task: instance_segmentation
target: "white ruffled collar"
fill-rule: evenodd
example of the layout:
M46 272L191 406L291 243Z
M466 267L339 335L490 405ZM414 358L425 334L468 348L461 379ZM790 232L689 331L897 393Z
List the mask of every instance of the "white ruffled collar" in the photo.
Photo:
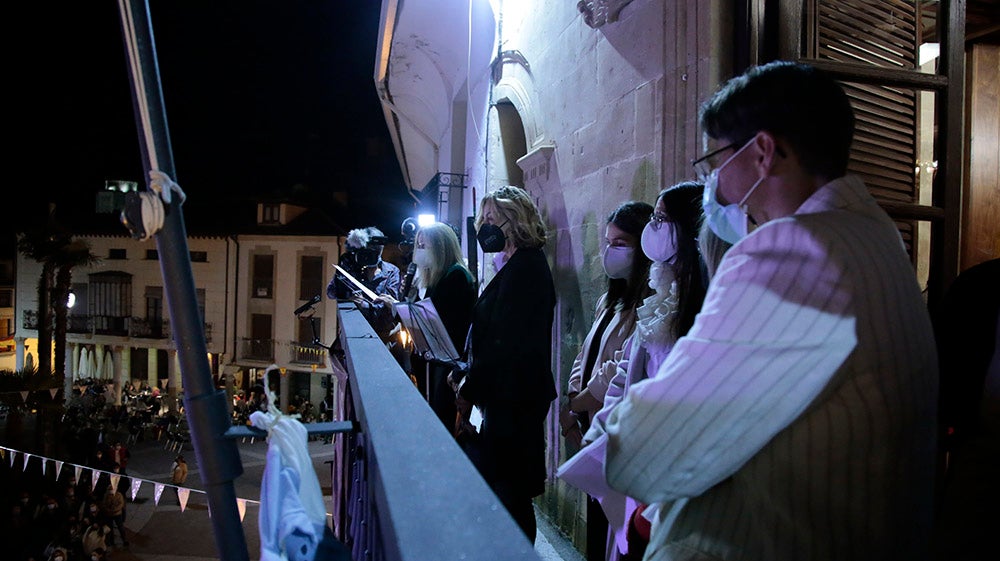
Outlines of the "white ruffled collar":
M649 275L649 285L655 292L650 296L646 298L636 312L637 319L636 332L640 344L650 343L663 345L673 343L673 336L670 329L676 315L679 301L677 293L677 286L672 268L668 263L656 262L651 265Z

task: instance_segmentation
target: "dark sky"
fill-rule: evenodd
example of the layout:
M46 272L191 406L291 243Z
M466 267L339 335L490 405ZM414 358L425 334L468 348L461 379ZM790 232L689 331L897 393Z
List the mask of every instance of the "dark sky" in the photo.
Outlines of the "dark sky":
M251 196L290 197L327 209L345 229L376 224L393 237L413 204L404 186L372 79L381 2L330 0L232 1L154 0L149 2L177 180L191 201L204 202ZM39 3L6 25L15 28L21 47L11 51L20 85L14 101L18 156L12 160L30 209L53 200L59 205L92 205L93 195L109 179L144 180L118 7L114 0ZM337 192L348 196L347 207L335 203Z

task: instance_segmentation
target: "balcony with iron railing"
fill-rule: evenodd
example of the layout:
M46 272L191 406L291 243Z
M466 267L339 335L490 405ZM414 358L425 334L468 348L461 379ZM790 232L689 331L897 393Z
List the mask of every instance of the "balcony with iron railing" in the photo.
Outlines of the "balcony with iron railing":
M242 337L238 339L237 352L237 357L241 360L249 360L265 362L274 362L275 358L275 340L271 339L263 339Z
M126 336L134 338L159 339L171 339L170 320L158 320L152 321L145 318L130 317L97 316L77 314L67 316L67 334L83 334L121 336ZM23 328L37 331L38 325L38 315L36 310L24 310ZM203 323L206 342L212 342L212 323Z
M326 364L328 354L326 348L309 343L291 343L291 362L296 364L317 365L321 366Z

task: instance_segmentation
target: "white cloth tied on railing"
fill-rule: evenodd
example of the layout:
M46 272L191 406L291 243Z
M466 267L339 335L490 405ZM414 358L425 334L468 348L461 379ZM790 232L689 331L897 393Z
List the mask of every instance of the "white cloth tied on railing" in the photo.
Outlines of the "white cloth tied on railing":
M321 489L307 446L307 431L296 415L285 415L280 412L274 394L267 390L268 411L254 411L249 417L253 426L268 432L268 449L261 489L261 507L259 517L259 526L261 549L261 561L281 561L317 558L316 551L327 545L322 543L329 533L326 528L326 518Z

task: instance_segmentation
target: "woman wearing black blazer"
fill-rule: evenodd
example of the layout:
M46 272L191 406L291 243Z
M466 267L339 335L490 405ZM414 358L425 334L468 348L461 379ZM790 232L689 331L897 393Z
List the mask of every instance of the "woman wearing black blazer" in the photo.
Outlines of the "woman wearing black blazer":
M555 300L555 290L549 266L542 250L546 235L538 210L526 192L518 187L504 186L490 193L482 200L477 220L478 240L484 253L497 253L494 262L499 269L481 293L474 308L468 348L469 370L459 388L459 407L465 411L469 403L481 409L483 419L475 445L469 450L472 461L530 540L534 542L536 527L532 498L543 493L546 476L544 426L547 412L556 395L551 366L551 342Z
M437 222L423 227L416 233L414 241L413 263L417 265L415 284L416 295L403 295L404 298L429 299L433 304L457 352L463 352L477 296L473 276L464 263L457 234L449 224ZM455 393L446 379L451 367L436 363L430 365L428 398L430 406L449 430L454 431L456 427L456 412Z

